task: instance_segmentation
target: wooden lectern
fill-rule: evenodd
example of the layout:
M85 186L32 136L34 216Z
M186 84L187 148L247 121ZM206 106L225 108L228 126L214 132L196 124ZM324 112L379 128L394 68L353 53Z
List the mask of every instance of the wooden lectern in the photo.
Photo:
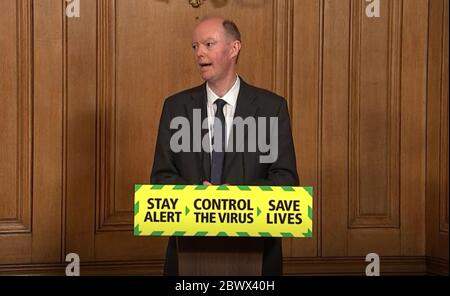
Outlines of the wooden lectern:
M179 276L255 276L262 275L263 248L264 250L263 239L259 238L245 237L177 237L178 264Z

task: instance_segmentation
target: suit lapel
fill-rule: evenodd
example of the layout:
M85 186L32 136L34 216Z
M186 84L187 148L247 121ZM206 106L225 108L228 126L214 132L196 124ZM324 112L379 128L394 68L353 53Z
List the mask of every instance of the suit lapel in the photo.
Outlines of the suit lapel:
M258 107L256 103L256 93L251 89L247 83L246 83L241 79L239 92L235 111L234 118L240 117L244 120L248 117L255 117L258 110ZM228 176L232 168L236 168L236 166L231 166L236 157L243 157L242 153L236 152L233 147L233 152L227 152L225 155L224 165L223 172L223 176ZM245 152L248 136L248 132L245 128L244 135L244 150ZM233 141L235 148L237 143L236 143L234 137Z
M207 117L207 107L206 103L207 99L206 88L206 82L200 86L194 89L192 93L191 92L192 99L187 106L187 113L189 118L189 122L193 125L193 120L192 115L194 109L201 109L201 120L200 125ZM201 181L208 180L210 179L210 166L211 168L210 154L203 149L200 142L201 152L195 152L197 159L198 163L200 163L202 172L201 173L202 177L203 177ZM200 141L207 137L208 129L203 129L203 126L201 129L201 137ZM190 139L193 141L193 138Z

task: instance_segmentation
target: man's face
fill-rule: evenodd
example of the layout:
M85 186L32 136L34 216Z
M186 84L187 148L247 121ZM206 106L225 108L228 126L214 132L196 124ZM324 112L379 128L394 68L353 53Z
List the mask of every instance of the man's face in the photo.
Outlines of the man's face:
M198 25L194 31L192 45L194 52L196 62L202 78L206 81L212 82L216 82L226 77L233 69L235 62L232 58L236 55L233 52L233 41L225 33L221 20L212 19L204 21Z

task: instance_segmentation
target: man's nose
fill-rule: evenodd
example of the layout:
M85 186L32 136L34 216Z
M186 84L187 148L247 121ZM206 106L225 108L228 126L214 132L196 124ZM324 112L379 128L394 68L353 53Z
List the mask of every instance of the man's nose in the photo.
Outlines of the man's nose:
M195 54L197 58L203 57L204 55L204 50L202 46L200 44L195 50Z

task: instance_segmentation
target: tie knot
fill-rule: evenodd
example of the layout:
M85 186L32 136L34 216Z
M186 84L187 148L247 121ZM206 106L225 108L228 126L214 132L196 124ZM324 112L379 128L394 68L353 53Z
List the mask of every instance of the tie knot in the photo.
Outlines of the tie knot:
M218 99L213 103L217 105L218 110L223 110L223 107L227 104L225 100L224 102L224 100L219 98L220 99Z

